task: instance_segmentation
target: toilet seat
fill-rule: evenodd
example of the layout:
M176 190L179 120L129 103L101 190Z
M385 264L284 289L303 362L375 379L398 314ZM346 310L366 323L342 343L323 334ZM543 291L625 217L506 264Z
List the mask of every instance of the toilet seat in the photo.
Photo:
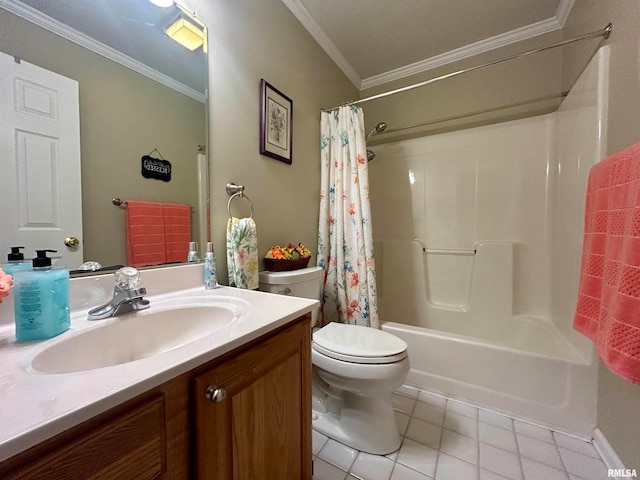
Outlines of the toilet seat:
M364 326L343 324L332 322L314 333L313 337L312 348L322 354L335 359L352 363L369 364L386 364L398 362L407 357L407 343L389 333L376 329Z

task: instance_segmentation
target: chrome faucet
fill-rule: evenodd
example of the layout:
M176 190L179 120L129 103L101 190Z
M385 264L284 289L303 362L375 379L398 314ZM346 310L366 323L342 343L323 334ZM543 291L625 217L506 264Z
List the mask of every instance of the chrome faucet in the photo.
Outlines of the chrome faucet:
M149 308L149 301L143 297L147 294L146 287L136 288L140 281L139 272L134 267L123 267L114 273L115 282L113 298L108 302L92 309L88 313L88 320L98 320L148 308Z

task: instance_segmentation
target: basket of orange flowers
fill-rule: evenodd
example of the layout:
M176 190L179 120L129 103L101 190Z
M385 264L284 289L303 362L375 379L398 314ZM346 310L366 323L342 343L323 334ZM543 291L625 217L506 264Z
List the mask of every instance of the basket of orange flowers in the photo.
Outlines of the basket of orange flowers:
M266 269L273 272L284 271L289 271L304 268L307 266L311 256L311 251L300 242L297 246L289 245L285 247L277 246L273 246L266 255L264 259L264 264Z

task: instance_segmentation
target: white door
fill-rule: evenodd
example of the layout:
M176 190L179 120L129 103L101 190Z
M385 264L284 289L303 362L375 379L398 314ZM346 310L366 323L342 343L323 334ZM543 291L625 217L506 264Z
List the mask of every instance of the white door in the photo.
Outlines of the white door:
M0 52L0 202L0 263L4 263L10 246L24 246L25 258L34 258L34 249L54 249L59 253L49 254L56 264L76 268L83 262L79 107L78 82ZM75 246L65 246L65 238L77 238L80 243Z

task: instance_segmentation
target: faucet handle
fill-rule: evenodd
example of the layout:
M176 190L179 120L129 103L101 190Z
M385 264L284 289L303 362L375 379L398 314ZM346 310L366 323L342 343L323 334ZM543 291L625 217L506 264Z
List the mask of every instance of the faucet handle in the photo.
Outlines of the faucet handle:
M147 291L145 287L141 287L137 289L132 289L128 291L128 297L133 300L138 299L143 299L144 296L147 295ZM145 301L147 301L146 298Z
M129 290L133 290L140 282L140 277L139 273L137 269L133 267L123 267L116 271L114 275L115 281L115 289L121 291Z

